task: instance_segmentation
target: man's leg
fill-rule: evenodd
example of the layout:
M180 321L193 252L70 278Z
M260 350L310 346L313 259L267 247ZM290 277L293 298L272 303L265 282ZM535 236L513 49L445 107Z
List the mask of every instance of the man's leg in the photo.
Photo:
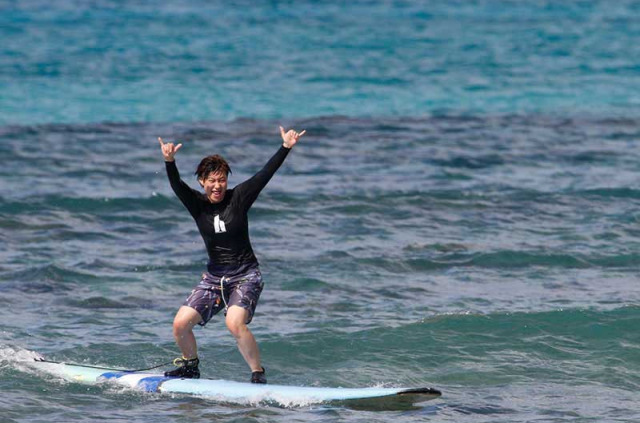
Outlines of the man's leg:
M193 359L197 357L197 343L193 331L193 327L202 321L202 318L196 310L187 306L181 306L174 319L173 326L173 334L177 344L179 347L184 358L189 359Z
M227 327L236 340L240 352L251 369L252 372L259 372L263 370L260 361L260 353L255 339L248 327L246 323L249 315L249 311L237 305L233 305L228 308L226 318L226 323Z

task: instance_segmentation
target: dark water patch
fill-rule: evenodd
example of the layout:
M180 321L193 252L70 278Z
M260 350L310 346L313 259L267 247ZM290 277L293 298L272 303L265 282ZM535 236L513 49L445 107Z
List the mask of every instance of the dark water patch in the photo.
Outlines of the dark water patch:
M469 265L481 267L513 268L535 266L570 268L585 268L590 266L588 261L572 255L562 254L540 254L515 251L503 251L495 253L481 254L477 255L470 260Z
M540 255L509 251L491 254L449 254L439 255L431 259L427 258L415 258L411 259L401 258L365 258L356 260L360 265L376 267L387 271L400 273L429 271L461 267L495 268L508 269L539 266L569 268L585 268L589 265L570 256L562 255Z
M338 259L346 260L350 260L354 258L349 252L342 250L330 250L322 253L322 254L319 258L319 260L327 262Z
M44 232L62 230L68 228L67 223L56 223L48 222L43 219L36 221L19 216L15 218L0 217L0 227L8 230L9 231L21 231L25 230L42 231Z
M578 191L573 194L588 197L599 197L605 199L612 198L629 199L633 199L635 200L640 199L640 190L628 187L622 188L602 188Z
M460 413L466 415L489 416L494 415L498 416L505 415L516 415L518 412L518 410L513 408L508 408L497 405L493 405L489 404L481 406L471 406L460 404L452 403L447 405L447 408L457 413Z
M588 261L598 266L608 268L636 268L640 263L640 254L622 254L615 256L598 256L594 258L590 258Z
M113 233L104 232L103 230L91 232L84 230L62 230L60 231L56 231L48 236L48 240L53 241L59 240L63 241L68 240L88 242L95 242L99 244L106 241L110 241L118 239ZM128 230L127 234L135 233L134 231Z
M440 174L434 175L433 179L438 179L446 181L473 181L473 176L456 171L447 170L443 170Z
M418 257L414 258L400 257L376 257L358 258L354 260L358 265L382 269L387 271L400 273L411 272L417 272L470 267L486 269L518 269L531 267L569 269L608 268L633 268L640 265L640 256L633 254L623 254L608 256L596 255L539 253L520 251L504 251L489 253L468 252L463 250L453 252L434 250L431 257ZM409 252L416 253L415 249ZM424 250L419 252L425 254ZM431 252L427 250L427 255Z
M133 296L126 296L119 299L126 304L132 305L138 308L142 308L147 309L157 308L157 303L152 299L147 298L143 297Z
M357 259L356 262L360 265L366 267L371 267L394 273L404 273L413 271L412 265L405 260L399 259L373 257L375 258L367 258ZM429 260L420 260L421 270L436 269L447 267L447 264L437 262Z
M125 180L132 179L139 177L139 170L125 166L120 167L114 166L107 170L103 170L95 167L95 164L89 164L86 169L73 169L59 172L59 176L62 178L67 178L70 180L79 180L91 178L100 179L111 179L117 174L118 178Z
M385 213L394 216L403 213L419 214L420 210L431 210L464 208L470 210L481 209L506 210L513 209L524 213L528 212L545 213L545 208L552 207L570 206L573 202L573 194L559 194L544 192L521 188L487 186L485 190L447 189L405 189L398 187L390 189L353 192L342 194L316 194L311 198L278 193L278 200L284 201L289 204L295 204L303 201L314 206L318 212L352 215L368 215L372 213Z
M47 294L57 292L68 292L73 289L59 283L50 283L28 282L3 282L0 286L0 292L8 292L15 291L30 294Z
M115 272L120 273L117 278L121 280L128 280L122 276L127 269L122 267L121 263L101 258L94 258L88 259L76 262L74 268L80 269L83 271L94 273L104 277ZM114 280L107 277L106 280Z
M281 216L283 214L283 210L278 207L272 207L271 205L267 206L261 206L257 205L251 208L251 214L252 218L257 219L265 218L266 219L273 217Z
M76 300L70 299L65 301L66 304L72 307L75 307L91 309L121 309L132 308L132 306L118 301L113 299L102 297L91 297L89 298L80 300Z
M345 215L356 216L366 216L371 214L380 212L383 208L380 204L370 201L372 199L364 199L360 200L352 198L346 198L339 201L335 201L330 204L322 204L324 205L317 210L320 212L335 216Z
M184 260L173 260L170 262L165 262L151 259L145 262L132 264L129 262L123 263L108 263L103 266L106 270L111 269L122 275L151 274L158 273L162 276L170 280L169 275L186 275L191 278L197 278L206 270L207 262L206 255L203 251L195 262L191 256ZM129 278L120 276L115 276L112 281L117 281L138 280L133 277ZM83 268L91 269L91 265L83 264ZM158 253L158 249L151 249L154 254ZM133 252L139 252L136 248Z
M177 204L169 197L161 195L156 195L145 198L83 198L65 197L58 195L51 195L37 198L29 198L19 201L8 201L0 202L0 213L6 213L12 215L27 215L32 214L35 210L39 213L52 211L73 213L75 215L84 214L93 218L97 215L104 213L128 213L138 210L168 210L177 208Z
M503 157L496 155L485 155L487 156L463 157L454 157L448 160L433 160L434 164L447 168L452 168L483 169L506 164Z
M239 135L233 133L234 129L230 127L226 129L221 124L214 127L205 123L194 123L187 126L183 125L172 127L175 136L180 139L188 140L195 143L205 141L211 141L221 139L228 138L234 135Z
M280 285L280 289L292 291L299 291L303 292L312 291L324 291L322 292L330 291L332 288L330 284L320 279L306 277L308 278L295 278L284 283Z
M564 156L564 160L570 163L578 165L585 165L594 164L598 162L614 162L619 156L620 152L606 151L585 151L573 154L568 154Z
M111 125L102 123L86 124L71 124L56 123L52 124L28 125L10 125L0 126L0 136L15 139L19 139L25 136L40 136L53 133L66 135L73 134L87 134L91 135L98 134L107 134L112 132L116 128L124 128L132 125L127 125L115 124Z
M422 252L426 252L433 251L439 253L463 253L468 252L470 248L463 244L455 243L441 243L429 244L417 243L413 243L404 247L403 250L411 253Z
M8 282L3 283L4 287L10 287L13 289L21 289L25 286L28 287L31 283L37 290L42 289L48 292L62 292L70 290L77 284L88 283L96 283L102 279L91 273L81 272L52 264L15 271L3 275L3 279Z
M125 297L118 300L106 297L97 296L79 300L71 299L64 300L66 304L72 307L76 307L90 309L126 309L139 308L150 309L154 307L154 304L152 300L136 297Z

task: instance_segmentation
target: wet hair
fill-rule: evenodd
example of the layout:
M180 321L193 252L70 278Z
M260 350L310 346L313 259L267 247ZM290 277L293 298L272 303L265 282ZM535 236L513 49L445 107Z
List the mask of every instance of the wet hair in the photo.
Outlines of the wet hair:
M211 155L202 159L195 172L195 174L199 180L201 179L205 179L209 174L221 172L228 176L228 174L232 173L230 167L224 158L219 155Z

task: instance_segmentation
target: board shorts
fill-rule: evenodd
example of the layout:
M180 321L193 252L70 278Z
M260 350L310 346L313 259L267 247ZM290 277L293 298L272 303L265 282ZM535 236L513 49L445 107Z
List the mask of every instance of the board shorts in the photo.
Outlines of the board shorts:
M208 272L203 273L201 281L192 291L183 304L196 310L203 319L198 325L205 326L211 318L224 309L226 317L227 308L236 305L249 311L246 324L249 324L253 318L258 301L264 285L260 270L255 268L247 273L228 277L216 277Z

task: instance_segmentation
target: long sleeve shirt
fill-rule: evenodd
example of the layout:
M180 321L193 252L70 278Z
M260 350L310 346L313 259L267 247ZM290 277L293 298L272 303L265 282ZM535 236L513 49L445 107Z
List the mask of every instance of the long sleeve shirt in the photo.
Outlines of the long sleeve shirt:
M259 265L252 248L249 236L248 211L260 193L284 161L290 150L281 146L262 169L252 177L231 189L227 190L223 199L220 203L214 204L209 201L204 194L191 188L181 179L175 162L165 162L167 173L172 189L194 219L205 244L209 257L208 272L215 276L231 276L244 273Z

